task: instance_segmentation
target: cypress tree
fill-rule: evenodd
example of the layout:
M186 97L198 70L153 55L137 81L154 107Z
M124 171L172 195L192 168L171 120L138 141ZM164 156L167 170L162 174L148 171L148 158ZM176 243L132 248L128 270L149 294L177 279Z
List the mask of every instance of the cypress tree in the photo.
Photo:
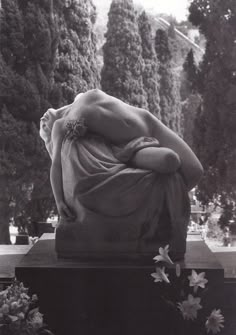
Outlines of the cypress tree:
M157 29L155 37L155 49L158 61L159 61L160 90L159 92L160 96L160 107L161 119L163 123L176 132L181 135L182 131L181 118L181 110L179 90L176 79L173 74L171 64L171 60L172 58L168 42L168 37L165 31L161 29Z
M15 78L9 84L10 95L3 96L1 100L1 105L6 104L13 115L17 118L37 122L42 113L50 106L49 95L53 86L52 77L54 66L53 62L56 50L55 45L57 36L54 22L48 10L48 5L50 2L31 1L21 0L23 1L12 0L14 1L2 0L1 31L1 52L6 65L10 67L14 74Z
M181 75L181 86L180 91L182 103L183 132L183 137L186 142L190 145L190 147L194 148L194 138L193 140L195 118L198 116L198 111L202 101L200 94L198 92L198 70L197 66L195 62L193 51L194 50L190 49L183 64L183 69Z
M142 56L142 52L141 39L139 33L137 20L132 0L113 0L109 11L106 37L106 41L103 47L104 57L104 64L101 75L101 85L103 90L107 93L135 106L147 108L146 94L143 87L143 81L142 76L144 64Z
M53 86L52 78L55 54L56 34L55 26L48 10L48 1L15 1L3 0L1 12L1 26L0 35L1 39L0 68L1 81L0 86L1 93L0 106L0 124L1 132L0 183L3 194L0 205L5 208L0 223L0 243L9 243L9 237L8 224L10 216L16 217L20 213L26 221L29 216L30 204L37 199L38 209L43 202L44 207L40 214L35 211L34 215L40 216L40 220L45 220L52 206L48 207L48 200L52 199L48 172L49 168L49 159L43 144L39 137L38 130L36 126L42 113L51 105L49 99L50 92Z
M150 112L157 116L159 118L161 117L160 113L160 109L159 102L160 104L159 89L159 85L158 64L157 57L155 53L154 45L152 37L152 29L147 15L144 10L140 15L138 19L139 32L141 37L142 49L142 56L144 61L143 80L144 89L147 95L148 108Z
M173 38L171 39L176 39L176 36L175 25L173 21L172 20L168 29L168 37Z
M206 37L206 48L204 57L200 68L201 72L201 92L203 101L201 113L196 120L195 135L195 144L199 157L203 164L205 171L204 177L199 186L199 198L206 203L213 200L217 203L221 203L223 208L231 207L230 203L234 204L231 214L235 216L236 211L235 207L236 195L236 176L235 172L236 166L236 135L235 130L236 120L234 111L236 106L236 82L235 59L236 52L235 37L234 33L236 28L235 18L236 14L236 2L231 0L221 1L194 0L190 7L190 20L194 25L198 26L201 32Z
M94 58L96 49L96 41L93 31L93 25L95 21L95 14L94 7L90 1L33 0L2 0L0 37L1 41L0 60L0 124L1 136L0 177L0 184L2 195L0 202L1 217L0 222L0 243L9 243L9 237L8 224L10 216L23 215L24 220L44 221L55 207L49 179L50 160L43 143L39 136L38 131L39 118L51 106L56 107L72 101L78 90L85 90L96 86L99 78ZM63 62L68 57L69 68L68 72L62 71L61 58ZM69 53L66 57L66 47L70 52L70 46L73 52L78 48L78 53ZM72 94L67 94L70 85ZM62 45L65 46L62 53Z
M99 87L100 78L96 55L96 37L94 33L94 26L96 18L96 13L95 8L91 0L84 0L82 1L67 1L61 4L61 7L57 14L57 18L59 29L60 38L57 53L57 60L55 72L55 83L57 84L53 99L56 105L71 103L78 92L83 92L93 88Z
M202 100L201 96L197 93L193 94L189 94L189 96L183 101L182 102L182 112L183 132L183 138L194 151L195 151L194 137L195 119L199 117L199 109L201 105L202 101Z
M0 205L0 209L5 208L0 220L0 243L9 243L9 237L8 224L10 216L23 215L25 220L29 218L33 221L44 221L55 207L49 179L50 161L43 142L39 137L37 126L41 115L51 106L56 107L64 103L71 102L78 90L85 90L96 86L99 78L95 63L96 41L92 28L95 21L95 14L94 7L90 1L49 1L37 0L33 1L25 0L2 0L0 36L1 40L0 63L0 88L1 92L0 105L0 127L1 131L0 183L2 194ZM62 63L68 56L69 68L64 79L65 72L62 71ZM78 49L77 53L69 53L66 57L66 47L70 52L70 46L73 51ZM72 94L67 94L70 84Z
M189 94L193 94L197 92L198 90L198 70L197 66L195 62L193 51L191 48L187 55L183 65L183 79L181 85L181 94L182 100L185 100Z

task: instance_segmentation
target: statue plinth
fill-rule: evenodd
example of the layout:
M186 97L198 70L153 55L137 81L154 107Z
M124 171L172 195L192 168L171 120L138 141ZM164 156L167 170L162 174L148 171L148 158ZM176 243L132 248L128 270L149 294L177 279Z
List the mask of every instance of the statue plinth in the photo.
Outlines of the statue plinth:
M120 260L151 259L157 254L160 247L170 245L170 253L174 261L183 259L186 249L186 229L184 224L184 233L180 231L180 235L171 233L170 223L163 217L163 223L165 227L165 232L162 227L153 238L144 237L140 237L140 228L136 222L127 223L107 222L104 218L104 222L88 222L84 225L77 222L63 222L58 225L56 232L55 247L58 258L71 258L81 260Z
M132 261L103 262L83 261L67 259L58 259L55 252L54 234L44 234L40 239L23 258L16 268L16 277L40 297L40 310L45 316L50 329L59 335L73 335L82 334L91 335L95 334L114 335L125 334L152 335L157 326L160 334L165 335L172 334L168 327L172 325L172 320L169 313L163 306L163 299L160 298L158 286L150 275L155 270L155 262L151 259L141 263ZM191 270L195 269L198 273L204 271L208 280L207 303L213 307L220 306L220 299L224 294L224 270L202 240L187 241L187 249L185 261L181 263L182 275L186 277L191 274ZM175 266L170 270L170 276L175 277ZM168 284L165 289L172 288ZM188 279L184 282L188 285Z

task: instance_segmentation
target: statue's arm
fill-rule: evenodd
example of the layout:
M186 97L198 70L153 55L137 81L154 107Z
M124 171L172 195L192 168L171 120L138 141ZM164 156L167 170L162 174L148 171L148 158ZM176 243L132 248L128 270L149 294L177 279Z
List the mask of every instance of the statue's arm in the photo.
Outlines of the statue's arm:
M50 172L50 176L51 184L58 211L61 217L68 219L72 219L74 218L73 214L65 202L64 197L62 178L62 173L61 154L62 144L64 137L65 132L64 129L64 120L56 120L53 126L52 133L52 143L53 147L52 158L52 162Z
M132 158L131 162L135 167L143 169L147 169L163 174L176 173L180 166L180 160L178 155L172 150L168 148L158 147L147 147L136 152Z
M86 114L91 116L89 124L94 131L105 136L116 143L128 141L141 136L148 136L155 137L160 143L161 147L172 150L172 154L170 151L162 152L161 155L162 162L169 162L170 158L175 160L177 167L179 156L180 162L180 171L189 190L195 186L199 180L203 172L202 166L198 159L191 149L177 134L167 127L151 113L146 110L131 106L114 97L108 95L98 89L94 89L87 92L73 104L71 110L76 116L84 110ZM141 159L138 157L137 162L145 165L147 161L142 154ZM132 121L131 126L124 127L126 121ZM160 156L158 151L156 158L156 163L159 163ZM149 163L153 164L152 159ZM176 153L178 157L174 157ZM104 123L108 120L107 124ZM165 167L166 165L161 164Z
M203 168L200 162L194 153L185 141L184 141L173 131L167 127L153 115L149 113L147 122L150 123L151 131L153 137L157 138L160 143L161 147L165 147L171 149L179 156L180 160L180 171L182 175L189 191L197 184L201 177L203 173Z
M98 112L100 106L111 112L115 115L120 114L122 119L131 114L135 116L134 123L137 127L132 126L129 133L136 136L133 137L146 136L155 137L160 143L162 150L152 149L144 150L138 154L135 159L135 163L144 168L151 168L158 172L165 173L175 172L179 165L179 170L183 177L188 189L191 190L197 184L203 173L203 168L200 162L189 146L173 131L164 125L161 121L148 111L143 109L134 107L127 104L116 98L110 96L99 90L95 90L90 93L93 97L93 104L97 105ZM149 156L149 151L153 150L152 155ZM172 166L169 167L170 161ZM153 154L155 150L155 156Z

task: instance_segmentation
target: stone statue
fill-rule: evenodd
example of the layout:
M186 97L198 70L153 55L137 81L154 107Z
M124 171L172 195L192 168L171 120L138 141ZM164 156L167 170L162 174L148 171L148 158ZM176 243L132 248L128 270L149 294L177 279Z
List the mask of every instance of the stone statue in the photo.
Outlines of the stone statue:
M56 231L56 250L60 257L132 257L156 253L159 246L169 244L173 258L183 258L186 246L186 234L190 211L188 191L196 185L202 173L202 167L196 156L184 141L149 112L143 109L131 106L97 89L77 95L73 103L56 110L51 108L41 117L40 132L52 161L50 174L52 187L60 218L60 222Z

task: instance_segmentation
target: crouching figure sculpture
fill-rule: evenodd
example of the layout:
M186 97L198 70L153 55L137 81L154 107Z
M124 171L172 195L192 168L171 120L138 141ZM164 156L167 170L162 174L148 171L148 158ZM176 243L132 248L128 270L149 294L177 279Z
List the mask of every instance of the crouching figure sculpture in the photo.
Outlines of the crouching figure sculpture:
M168 244L173 258L183 259L186 248L186 235L190 212L188 193L197 183L202 173L202 167L198 159L186 143L176 134L159 121L156 117L146 110L131 106L99 90L96 89L77 95L73 103L56 110L50 108L41 119L40 132L52 161L50 174L52 188L60 217L60 221L56 231L56 251L60 257L138 257L157 253L158 247Z

